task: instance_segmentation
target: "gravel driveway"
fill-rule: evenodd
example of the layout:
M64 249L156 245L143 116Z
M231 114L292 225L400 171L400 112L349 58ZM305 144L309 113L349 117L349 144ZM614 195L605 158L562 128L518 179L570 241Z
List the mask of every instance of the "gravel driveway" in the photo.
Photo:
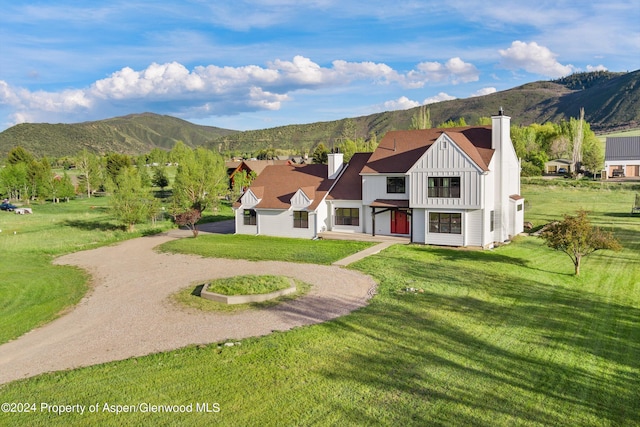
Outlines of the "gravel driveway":
M346 314L366 304L376 283L369 276L339 267L281 262L256 262L240 260L209 259L196 256L155 253L153 248L169 240L190 235L188 231L174 231L168 234L138 238L115 245L66 255L56 260L56 264L77 266L88 271L93 279L92 288L77 306L67 314L0 347L0 384L46 372L71 369L174 349L194 344L203 344L262 335L329 320ZM268 274L285 275L305 281L313 285L309 293L295 300L262 310L252 310L234 314L209 313L179 307L170 301L169 296L194 282L241 274Z

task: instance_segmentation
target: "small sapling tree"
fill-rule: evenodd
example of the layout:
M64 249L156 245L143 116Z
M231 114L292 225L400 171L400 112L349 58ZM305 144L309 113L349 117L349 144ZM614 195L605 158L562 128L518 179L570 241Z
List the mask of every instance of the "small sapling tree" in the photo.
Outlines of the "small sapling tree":
M606 249L617 251L622 249L620 243L615 239L611 233L604 231L597 227L593 227L588 219L586 211L580 209L575 216L565 215L563 221L552 223L546 230L541 233L541 237L545 240L548 246L556 250L561 251L568 255L574 264L576 276L580 274L580 267L582 258L587 256L596 251Z

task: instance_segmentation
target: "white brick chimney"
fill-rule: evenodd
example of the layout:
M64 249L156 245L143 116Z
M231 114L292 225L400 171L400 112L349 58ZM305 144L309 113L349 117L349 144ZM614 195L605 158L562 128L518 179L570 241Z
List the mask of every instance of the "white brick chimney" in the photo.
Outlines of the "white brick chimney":
M332 152L328 154L328 178L333 179L337 178L342 168L343 164L343 157L344 159L343 153Z

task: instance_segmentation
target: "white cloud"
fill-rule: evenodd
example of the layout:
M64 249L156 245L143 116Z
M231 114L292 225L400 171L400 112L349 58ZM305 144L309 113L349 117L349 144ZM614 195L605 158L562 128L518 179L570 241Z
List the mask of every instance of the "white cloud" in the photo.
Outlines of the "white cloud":
M466 63L458 57L449 59L445 64L437 62L425 62L418 64L415 71L410 71L407 75L407 86L412 87L422 87L429 82L449 82L453 84L472 82L479 80L479 72L473 64Z
M443 64L436 62L423 62L407 73L400 73L384 63L334 60L329 67L324 67L303 56L295 56L291 61L278 59L268 63L266 67L251 65L236 67L210 65L194 67L191 71L178 62L154 63L141 70L125 67L83 89L72 89L55 92L35 91L13 87L0 80L0 103L11 106L15 120L25 119L49 121L53 118L73 121L102 117L108 114L126 113L134 109L191 117L205 117L236 114L240 112L280 110L282 104L291 100L290 93L301 90L346 87L355 82L374 84L393 84L403 87L420 87L429 82L446 82L455 83L478 80L478 71L474 66L455 57ZM402 97L385 105L386 109L400 109L418 106L418 102ZM424 102L435 102L454 98L442 93ZM127 111L120 111L126 105Z
M550 51L547 47L541 46L535 42L527 43L519 41L514 41L509 49L503 50L498 50L502 58L501 62L504 67L510 69L523 69L528 72L554 78L565 76L572 73L576 68L571 65L562 65L556 59L556 55Z
M586 68L587 72L602 71L607 71L607 67L605 67L605 66L601 64L596 66L589 65L588 64Z
M471 94L470 97L475 97L482 96L490 94L497 92L497 89L494 87L485 87L487 88L483 88Z
M390 111L395 110L404 110L420 106L420 102L411 100L404 95L396 100L393 100L384 102L382 106L384 110Z
M452 96L447 94L443 92L441 92L436 95L425 99L423 102L424 105L440 102L444 101L458 99L454 96Z

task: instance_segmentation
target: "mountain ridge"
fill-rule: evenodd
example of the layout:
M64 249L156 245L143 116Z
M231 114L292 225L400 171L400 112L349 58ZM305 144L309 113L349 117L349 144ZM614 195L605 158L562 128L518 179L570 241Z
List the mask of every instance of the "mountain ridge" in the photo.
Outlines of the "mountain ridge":
M22 124L14 126L0 133L0 156L4 156L13 146L20 145L38 156L60 157L73 155L85 148L97 153L118 152L128 154L142 154L157 148L168 150L179 140L191 147L205 146L221 152L242 154L270 148L309 153L320 142L330 146L345 137L369 139L373 134L379 139L389 130L410 128L413 117L420 107L410 109L390 111L332 121L289 125L250 131L238 131L194 124L175 117L150 113L131 114L102 120L72 124ZM580 108L585 108L585 118L595 132L601 133L640 127L640 70L620 73L604 71L574 74L557 80L530 82L514 88L482 96L440 102L428 105L433 125L463 117L468 124L474 124L479 118L493 115L502 107L515 125L528 125L532 123L556 122L578 116Z

